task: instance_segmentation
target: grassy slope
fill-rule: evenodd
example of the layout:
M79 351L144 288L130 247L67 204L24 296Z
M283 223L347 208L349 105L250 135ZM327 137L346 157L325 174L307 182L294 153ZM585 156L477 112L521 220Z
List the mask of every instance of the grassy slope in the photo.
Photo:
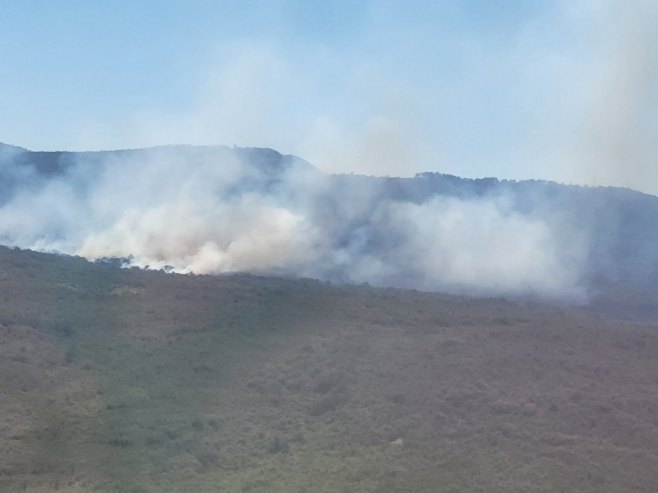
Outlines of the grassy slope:
M322 492L400 491L491 492L653 492L658 490L658 335L650 326L601 320L587 313L511 303L501 300L473 300L407 291L328 286L317 282L248 277L196 277L114 269L74 259L0 249L0 491L59 492Z

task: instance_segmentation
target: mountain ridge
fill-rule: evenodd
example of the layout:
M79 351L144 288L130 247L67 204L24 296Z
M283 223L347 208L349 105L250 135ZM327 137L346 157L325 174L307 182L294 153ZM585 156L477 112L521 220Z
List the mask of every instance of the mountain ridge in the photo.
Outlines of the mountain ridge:
M33 150L22 147L0 142L0 149L5 148L33 155L50 155L57 157L64 155L79 156L136 154L152 151L181 150L218 150L227 151L234 150L245 152L249 151L275 155L283 158L297 160L304 162L321 172L334 176L351 176L385 180L389 179L404 180L425 179L439 176L445 179L453 179L478 183L492 182L501 183L521 183L540 184L549 186L572 187L582 189L624 190L653 197L658 197L658 195L628 187L612 185L596 185L569 183L552 180L537 178L502 179L494 176L488 176L469 178L439 171L423 171L415 173L413 177L407 177L347 172L328 173L321 170L304 158L294 154L285 154L273 148L254 146L243 146L219 144L165 144L150 146L119 149L105 149L74 151L62 150L45 151L41 150Z

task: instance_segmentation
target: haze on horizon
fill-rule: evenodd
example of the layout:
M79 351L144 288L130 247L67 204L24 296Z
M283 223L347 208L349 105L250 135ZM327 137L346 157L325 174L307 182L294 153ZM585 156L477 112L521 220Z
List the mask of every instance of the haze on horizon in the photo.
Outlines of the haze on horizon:
M239 1L115 2L4 2L0 7L0 141L37 150L80 150L125 148L182 143L270 147L303 157L326 171L405 176L421 171L438 171L469 177L538 178L570 183L626 186L658 195L658 173L654 170L658 155L658 57L655 24L658 19L658 4L648 1L593 0L512 2L340 1L319 4L288 0L251 2L248 9Z

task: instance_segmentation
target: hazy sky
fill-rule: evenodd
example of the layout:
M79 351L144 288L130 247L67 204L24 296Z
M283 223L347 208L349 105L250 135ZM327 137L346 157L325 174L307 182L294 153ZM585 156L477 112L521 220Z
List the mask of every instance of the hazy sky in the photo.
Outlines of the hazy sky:
M572 0L334 1L138 1L7 0L0 3L0 141L39 150L76 150L136 147L175 143L265 146L304 157L325 170L408 176L425 169L467 176L497 176L503 178L544 178L567 182L625 185L658 194L658 2L647 0Z

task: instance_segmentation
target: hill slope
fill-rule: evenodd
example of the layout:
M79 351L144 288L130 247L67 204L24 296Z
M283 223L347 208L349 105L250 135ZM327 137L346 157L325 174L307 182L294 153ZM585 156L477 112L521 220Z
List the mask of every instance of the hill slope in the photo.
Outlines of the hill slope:
M334 492L338 491L475 492L655 492L658 486L658 393L656 389L658 334L655 327L607 320L587 311L492 299L472 299L365 286L337 287L314 281L245 276L182 276L89 263L81 259L0 248L0 491L41 492Z

